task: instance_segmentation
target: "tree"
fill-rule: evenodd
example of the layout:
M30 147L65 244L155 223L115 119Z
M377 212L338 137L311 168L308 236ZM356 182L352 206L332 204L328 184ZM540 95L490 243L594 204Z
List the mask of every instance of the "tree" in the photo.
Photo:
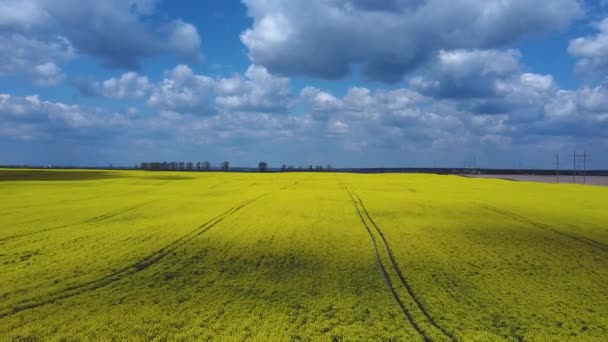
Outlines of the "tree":
M266 172L268 167L268 164L265 162L260 162L258 166L260 172Z
M283 164L281 168L282 173L283 172L287 171L287 165L285 164Z
M196 169L200 171L201 169L201 162L197 162L196 165Z
M180 170L184 170L185 167L185 163L184 162L180 162L178 163L179 167Z
M331 164L327 164L326 168L329 172L330 170L331 172L332 168Z
M186 165L186 169L188 170L192 170L193 168L193 163L191 162L187 162Z
M143 170L148 170L149 168L149 163L147 162L143 162L140 164L140 168Z
M208 161L206 161L202 163L202 168L207 171L209 171L211 168L211 163Z
M229 163L228 161L224 161L220 163L220 169L225 172L228 172L229 170Z

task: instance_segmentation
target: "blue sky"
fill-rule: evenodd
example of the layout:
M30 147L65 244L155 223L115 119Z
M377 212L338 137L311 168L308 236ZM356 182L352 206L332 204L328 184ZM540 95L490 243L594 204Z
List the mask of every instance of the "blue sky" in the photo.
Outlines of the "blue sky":
M71 0L0 0L0 164L107 165L131 165L144 161L230 161L232 165L251 166L264 159L272 166L289 165L330 164L339 167L392 166L461 166L463 161L475 158L480 166L551 168L556 152L565 157L574 149L587 151L592 157L591 167L608 168L608 82L608 3L601 1L554 0L540 4L522 0L499 1L441 0L282 0L206 1L119 0L97 1Z

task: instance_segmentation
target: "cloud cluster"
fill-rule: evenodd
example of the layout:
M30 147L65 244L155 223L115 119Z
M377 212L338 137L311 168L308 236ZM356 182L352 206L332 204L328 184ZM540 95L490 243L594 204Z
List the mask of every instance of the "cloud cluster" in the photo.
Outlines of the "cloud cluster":
M453 50L438 52L434 62L411 79L408 87L388 90L351 87L342 97L321 88L306 87L296 94L291 93L288 79L272 75L263 67L251 66L245 74L224 78L213 78L195 73L184 64L166 72L162 81L154 84L135 72L97 83L101 92L108 98L138 97L149 106L137 111L116 112L40 100L37 96L27 97L0 96L1 139L40 139L51 136L65 140L85 136L89 139L104 135L103 145L114 146L119 143L138 146L136 159L157 158L179 151L185 155L206 153L212 158L237 160L241 164L254 164L257 156L267 154L270 163L330 163L360 166L383 165L411 165L431 162L435 158L451 161L474 150L480 161L484 160L487 166L513 166L505 155L518 155L527 150L527 157L538 162L535 167L549 167L539 158L571 146L594 143L589 151L605 149L608 145L608 88L603 86L585 87L575 90L561 90L551 76L523 72L517 50ZM465 96L453 94L454 81L471 86ZM424 74L424 84L417 78ZM415 154L415 160L404 158ZM355 160L365 160L359 164L353 164Z
M59 65L79 54L85 54L97 58L107 66L115 68L137 69L142 59L162 53L171 52L187 62L195 62L201 59L200 47L201 41L198 31L193 25L180 20L170 21L160 21L150 16L156 12L157 0L119 0L97 1L62 0L32 0L28 1L0 1L0 74L26 74L31 70L37 70L43 77L33 76L37 85L54 85L62 79Z
M21 74L31 79L36 85L43 86L57 85L65 76L58 65L74 57L75 53L75 49L69 40L62 36L55 36L44 39L36 39L17 33L3 33L1 24L0 27L0 76L4 76L14 74Z
M88 96L93 96L102 97L115 100L134 99L140 99L148 95L152 85L147 76L141 75L135 72L126 72L118 78L111 78L101 82L95 82L88 84L79 84L82 93Z
M170 111L185 111L196 114L211 114L214 110L242 112L286 113L292 104L290 80L286 78L272 75L263 67L253 65L248 68L244 75L236 74L230 77L214 78L204 75L195 74L191 68L186 65L181 64L165 72L163 80L155 85L147 77L134 72L127 72L117 78L111 78L105 81L79 84L79 89L83 95L101 97L108 99L147 99L147 103L150 107Z
M253 26L241 34L241 41L247 46L251 63L265 66L270 72L291 76L308 76L332 79L342 78L348 75L353 66L360 66L362 73L369 79L395 83L406 73L419 67L441 50L476 49L490 49L504 46L527 36L536 35L566 27L572 20L580 17L583 12L578 0L559 0L536 2L523 0L501 1L481 1L455 0L448 3L441 0L419 0L413 1L391 0L382 1L366 0L283 1L279 0L244 0L249 16L253 18Z
M501 86L501 81L507 79L520 72L519 59L520 55L518 51L478 50L455 50L449 51L441 50L437 55L435 61L422 76L413 77L409 82L412 87L424 94L439 98L458 98L462 99L483 98L498 96L504 90Z
M56 102L43 101L36 95L21 97L17 97L6 94L0 94L0 117L2 118L0 126L0 133L4 139L8 138L22 141L39 140L49 140L55 138L60 138L64 134L68 135L75 132L82 132L95 126L99 126L102 122L98 116L82 111L79 106ZM55 134L61 132L61 134Z
M188 111L206 109L209 95L213 88L214 82L210 77L194 74L192 70L186 65L178 65L173 70L165 72L165 77L161 83L153 88L152 93L148 101L151 106L167 110Z
M239 75L235 75L229 78L222 78L217 81L215 86L216 100L217 105L225 110L241 111L276 112L285 113L288 109L290 105L290 94L291 96L290 82L287 78L279 77L272 75L263 67L252 65L246 71L244 77Z
M513 167L508 163L522 155L537 162L534 167L550 167L542 157L575 146L586 146L590 152L608 149L608 88L600 82L587 83L578 89L562 90L551 75L529 72L522 63L522 52L508 47L523 37L545 33L564 27L583 14L579 0L557 0L534 3L522 0L501 1L379 0L325 0L319 1L243 0L254 24L240 35L252 63L246 72L214 77L197 73L187 64L178 64L157 78L140 70L126 70L119 76L77 84L82 94L97 97L90 106L45 100L36 95L28 96L0 95L0 143L35 147L34 152L54 148L58 156L64 151L79 151L68 162L94 154L106 155L111 160L132 162L150 159L190 159L194 155L253 166L262 155L271 165L321 163L358 166L432 165L434 158L450 162L474 154L488 166ZM18 74L39 86L55 86L67 77L61 66L84 53L110 67L136 69L144 58L168 52L189 64L201 61L201 39L196 27L181 20L171 20L157 15L158 0L99 1L53 0L0 1L0 76ZM608 69L608 18L596 24L597 33L572 40L567 51L578 59L577 71L582 77L601 78ZM368 79L386 82L405 81L403 86L372 88L351 83L345 93L306 85L293 91L290 76L309 76L330 79L343 78L356 68ZM117 109L126 103L133 108Z
M576 67L576 71L581 77L589 79L597 78L598 72L605 74L608 70L608 17L596 25L598 32L595 36L581 37L572 40L569 45L568 50L571 55L579 58Z

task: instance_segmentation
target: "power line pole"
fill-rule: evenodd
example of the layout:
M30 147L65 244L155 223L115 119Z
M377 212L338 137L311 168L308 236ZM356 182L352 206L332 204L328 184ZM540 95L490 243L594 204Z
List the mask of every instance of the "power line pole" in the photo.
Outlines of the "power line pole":
M574 150L573 155L573 171L572 175L573 177L573 183L576 183L576 156L577 158L576 150Z
M586 184L586 163L587 155L585 150L583 154L577 154L575 150L572 155L573 161L573 183L576 183L576 178L577 164L578 158L582 158L583 160L582 165L583 179L583 183Z
M559 154L556 154L556 173L557 181L558 185L560 183L559 178L560 174L559 176Z
M583 156L583 183L586 184L586 151L584 151Z

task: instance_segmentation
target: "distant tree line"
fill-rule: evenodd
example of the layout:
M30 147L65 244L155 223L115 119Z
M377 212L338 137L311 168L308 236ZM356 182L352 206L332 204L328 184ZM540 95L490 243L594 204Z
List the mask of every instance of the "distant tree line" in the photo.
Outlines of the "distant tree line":
M179 162L173 161L171 162L143 162L136 166L141 170L156 171L216 171L218 170L226 172L230 171L230 165L228 161L222 161L216 168L208 161L192 163L194 162ZM307 167L300 166L296 167L292 165L283 164L279 171L286 172L314 172L331 171L333 167L329 164L324 167L323 165L310 165ZM258 164L258 172L269 172L269 164L263 161Z
M329 171L333 170L331 164L327 164L325 167L322 165L310 165L306 167L300 166L296 167L292 165L289 165L283 164L281 168L281 171L286 172L293 172L297 171L304 172L302 171L314 172Z
M177 162L174 161L170 162L144 162L140 163L139 168L143 170L158 171L166 170L167 171L210 171L212 168L212 164L208 161L192 163L194 162ZM228 162L224 162L227 170L229 166Z

